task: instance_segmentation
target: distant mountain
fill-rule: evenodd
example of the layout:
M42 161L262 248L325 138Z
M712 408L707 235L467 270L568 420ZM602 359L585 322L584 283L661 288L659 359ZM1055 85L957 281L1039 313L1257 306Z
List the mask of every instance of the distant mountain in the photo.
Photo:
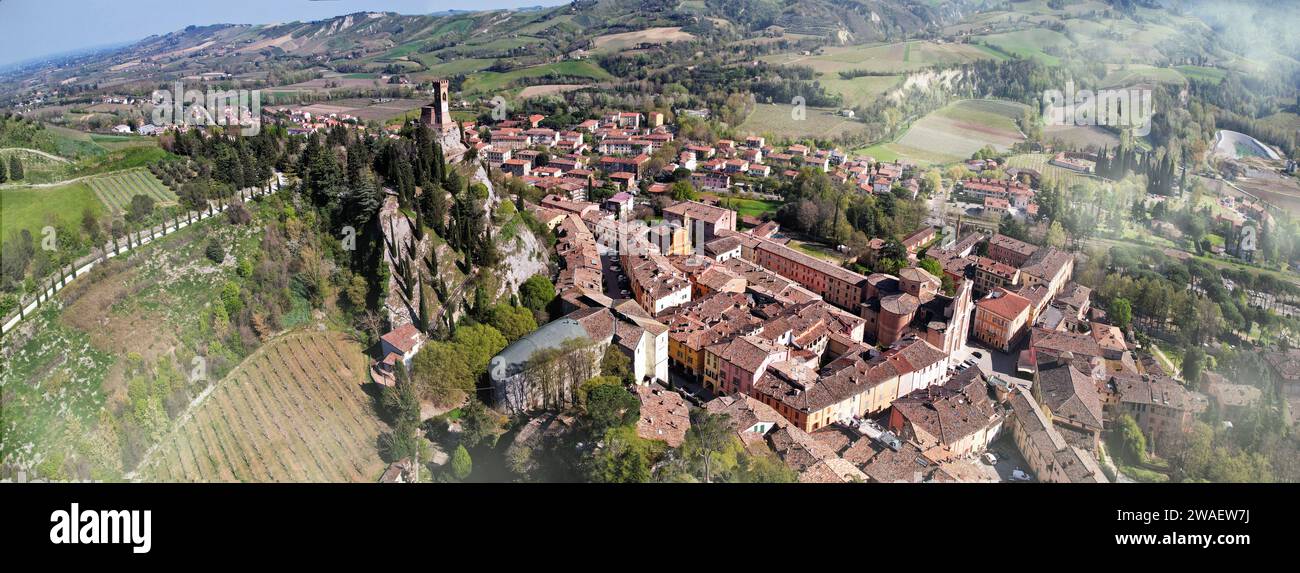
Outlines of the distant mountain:
M152 36L121 48L54 60L0 75L0 94L58 85L105 88L156 85L182 78L203 76L265 82L306 70L327 68L346 73L366 72L413 73L450 61L467 59L519 59L522 65L546 60L590 45L590 40L600 35L663 26L709 26L708 20L743 30L759 30L776 25L791 33L821 36L840 43L858 43L911 36L958 20L980 2L971 0L709 0L688 3L673 0L578 0L563 6L474 12L444 11L436 14L406 15L388 12L360 12L317 21L269 24L192 26L168 34Z

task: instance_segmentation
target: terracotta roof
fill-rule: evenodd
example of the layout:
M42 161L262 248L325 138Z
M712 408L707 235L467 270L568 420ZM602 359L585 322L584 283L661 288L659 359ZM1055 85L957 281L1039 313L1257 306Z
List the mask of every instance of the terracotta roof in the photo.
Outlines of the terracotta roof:
M408 353L418 344L423 340L424 336L414 324L405 324L385 334L381 337L383 341L396 348L404 354Z
M1148 376L1139 377L1114 377L1112 380L1120 397L1121 402L1128 403L1163 406L1174 410L1197 413L1204 411L1208 405L1208 400L1204 395L1186 388L1174 379L1164 376Z
M1057 276L1074 258L1070 253L1049 247L1035 252L1020 269L1022 273L1047 281Z
M915 391L893 403L892 407L908 422L939 440L940 444L948 446L955 445L964 438L992 425L1001 418L1001 412L990 398L986 381L977 368L971 368L964 371L945 384Z
M683 201L663 209L665 215L671 214L676 215L681 218L689 218L713 223L717 223L729 214L729 210L698 202L692 201Z
M852 285L860 284L866 280L865 276L849 270L819 258L769 240L762 240L756 248L786 259Z
M640 411L640 418L637 423L637 434L644 439L665 441L670 447L680 447L690 426L689 406L679 393L656 385L637 385L635 390L641 404Z
M1088 427L1101 429L1103 416L1100 398L1095 381L1068 362L1064 363L1053 358L1045 358L1039 357L1037 381L1038 386L1036 394L1041 397L1042 402L1051 412L1053 417L1065 419Z
M1001 296L983 298L975 303L977 307L1007 319L1013 319L1028 311L1030 301L1021 296L999 288L995 292L1001 291Z
M994 235L990 240L990 247L997 246L1011 251L1027 257L1032 255L1040 249L1037 246L999 233Z
M757 336L747 335L709 347L709 351L717 355L723 360L751 373L757 373L765 361L771 356L781 354L785 352L783 348Z

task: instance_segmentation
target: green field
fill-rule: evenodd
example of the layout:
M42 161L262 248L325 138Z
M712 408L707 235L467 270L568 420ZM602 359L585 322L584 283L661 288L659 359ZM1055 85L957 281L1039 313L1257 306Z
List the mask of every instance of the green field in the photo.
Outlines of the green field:
M126 211L135 195L145 195L153 198L158 206L176 205L178 199L176 195L145 169L131 169L131 170L89 178L88 183L98 197L111 211L115 215L120 215Z
M1127 64L1110 68L1101 83L1102 87L1111 88L1132 86L1138 84L1162 83L1169 84L1185 84L1186 80L1183 73L1173 68L1165 68L1141 64Z
M864 124L839 115L837 110L807 107L805 116L802 120L794 118L792 114L794 106L787 104L761 104L756 104L755 109L737 128L738 133L769 136L778 140L800 140L810 138L832 138L842 134L855 132L864 129Z
M826 76L820 79L821 84L829 91L840 94L846 108L866 107L884 95L903 81L904 76L900 75L876 76L864 76L851 79L843 79L836 74Z
M46 188L12 188L0 189L0 244L18 231L26 228L39 242L43 226L52 224L78 225L84 211L88 209L99 215L104 212L104 208L89 185L83 181L71 184Z
M1053 50L1063 50L1073 46L1069 38L1058 32L1046 29L1030 29L984 36L978 39L982 44L994 50L1010 56L1039 59L1043 63L1054 66L1060 64L1060 58L1047 52Z
M463 91L467 93L483 93L498 92L512 87L511 83L524 78L537 78L554 77L558 79L581 78L602 81L613 79L611 75L591 61L565 61L502 72L492 72L484 71L473 74L464 82Z
M719 196L715 194L709 193L704 195L717 198L724 202L724 206L737 212L743 216L747 216L760 217L765 214L775 214L782 204L780 201L776 201L725 196Z
M1226 71L1218 68L1199 66L1186 65L1175 68L1190 80L1204 81L1214 83L1221 82L1227 75Z
M964 160L988 144L1001 151L1009 149L1012 144L1023 140L1015 120L1026 106L1018 103L992 100L965 100L956 102L929 114L914 123L903 135L892 142L882 143L855 151L881 161L910 160L922 164L942 164Z

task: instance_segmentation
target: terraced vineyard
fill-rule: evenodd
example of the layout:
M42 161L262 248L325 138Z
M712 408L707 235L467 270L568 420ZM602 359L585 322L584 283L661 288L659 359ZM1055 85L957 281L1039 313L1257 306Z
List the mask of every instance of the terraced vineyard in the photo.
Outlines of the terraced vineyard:
M1057 166L1049 163L1052 158L1050 154L1036 153L1014 155L1008 158L1007 165L1011 167L1034 169L1046 177L1051 177L1063 182L1067 186L1092 182L1099 182L1100 179Z
M374 414L368 395L360 389L365 378L365 359L359 347L340 334L331 332L292 333L265 345L236 368L201 400L142 464L137 477L143 481L200 482L233 481L256 482L363 482L376 480L384 469L375 444L382 424Z
M90 186L102 203L115 214L121 214L129 208L132 197L136 195L146 195L152 197L159 206L175 205L179 201L176 195L145 169L139 168L95 177L88 180Z

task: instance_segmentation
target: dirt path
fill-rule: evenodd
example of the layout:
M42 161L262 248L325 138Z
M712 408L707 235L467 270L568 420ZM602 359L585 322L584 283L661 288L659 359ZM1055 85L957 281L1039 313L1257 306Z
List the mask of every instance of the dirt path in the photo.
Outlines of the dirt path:
M6 183L0 186L0 188L7 189L33 189L57 187L76 183L80 181L102 176L108 176L133 170L138 168L129 168L117 170L91 174L55 182L34 184L18 183Z
M39 150L29 148L11 147L9 148L0 148L0 151L22 151L38 155L57 162L65 163L72 163L68 159Z
M1151 347L1154 355L1168 371L1172 377L1176 378L1181 380L1181 375L1179 370L1157 345L1152 344Z

